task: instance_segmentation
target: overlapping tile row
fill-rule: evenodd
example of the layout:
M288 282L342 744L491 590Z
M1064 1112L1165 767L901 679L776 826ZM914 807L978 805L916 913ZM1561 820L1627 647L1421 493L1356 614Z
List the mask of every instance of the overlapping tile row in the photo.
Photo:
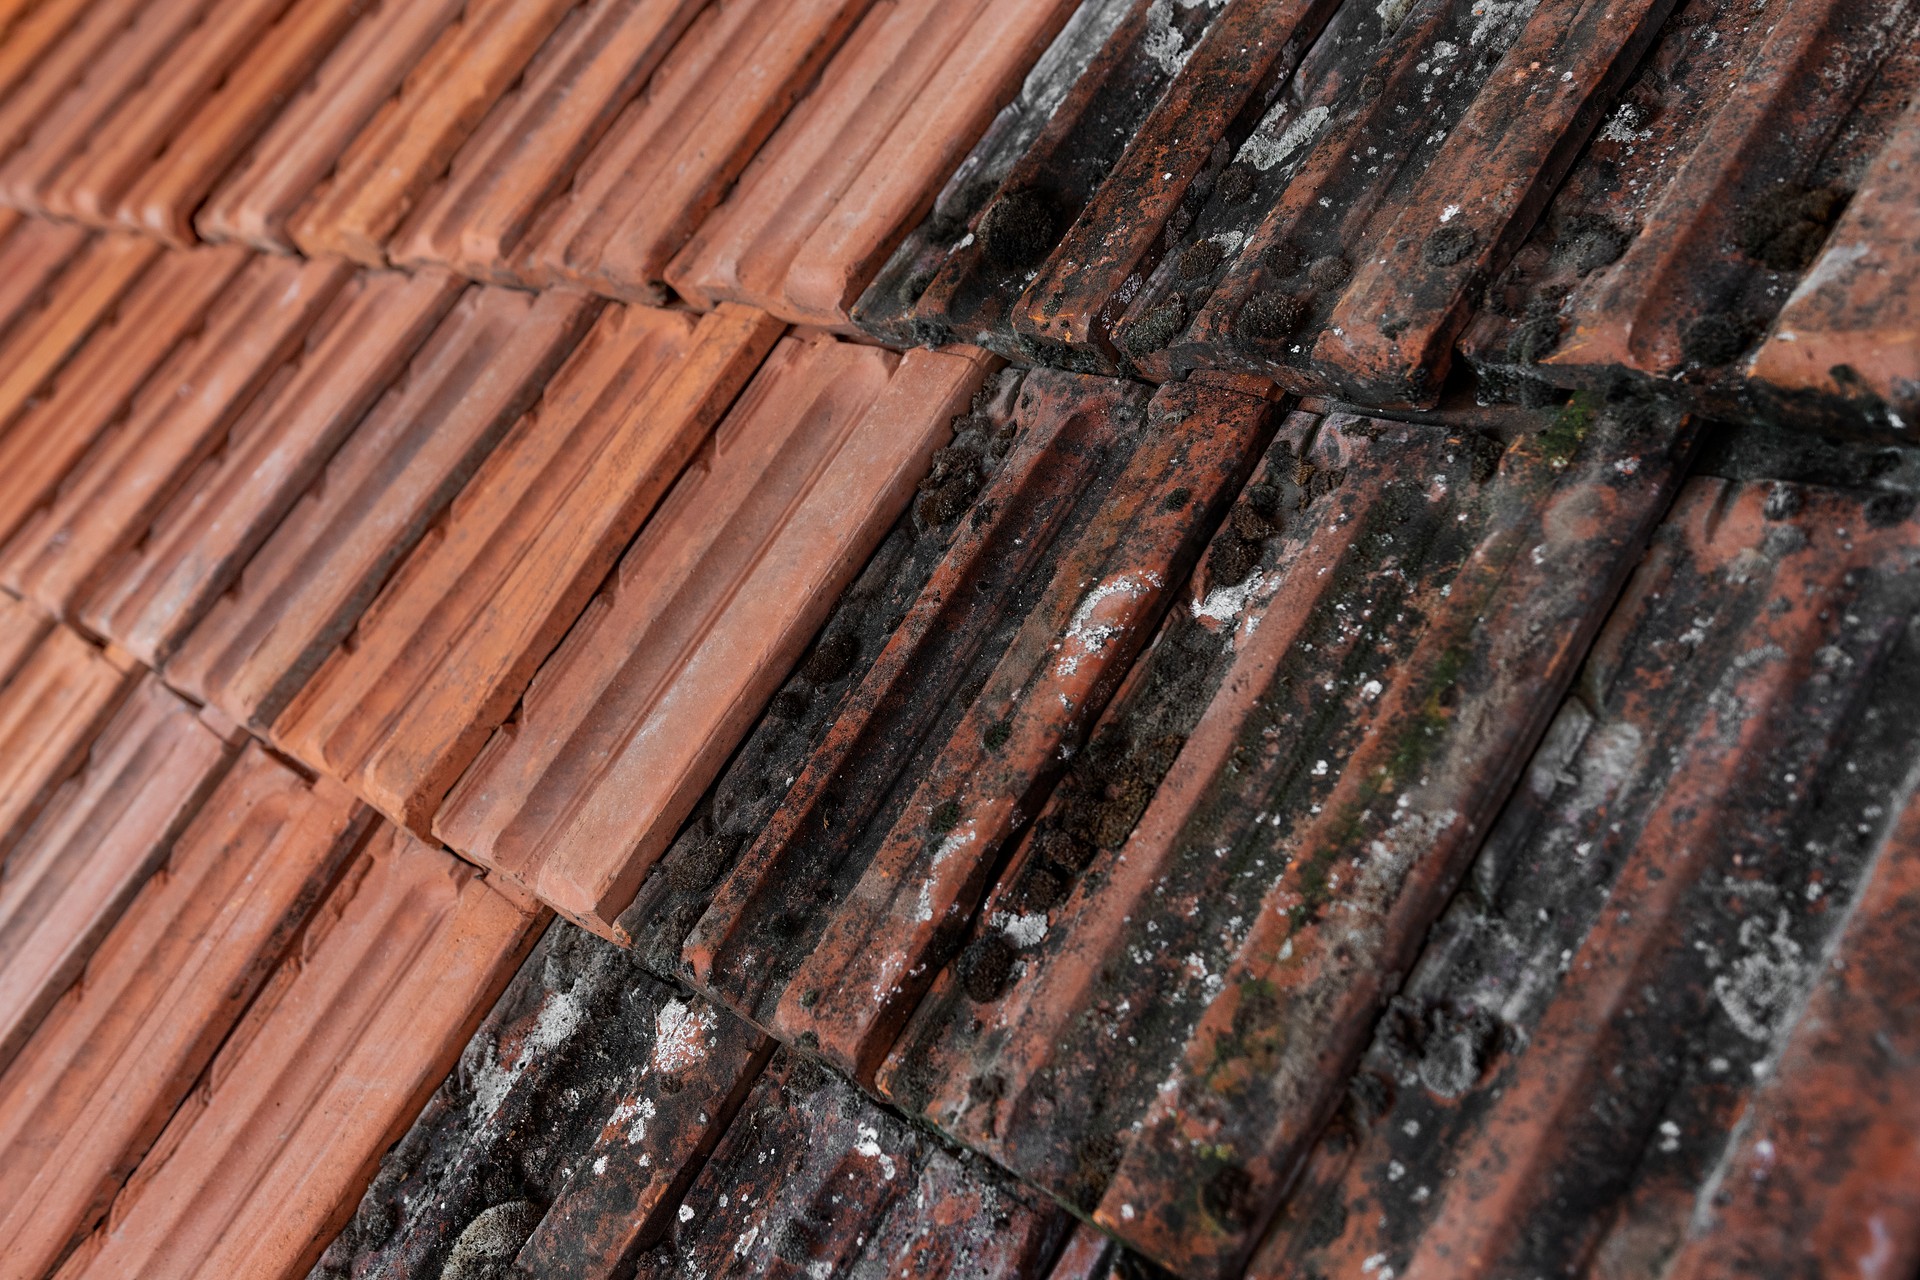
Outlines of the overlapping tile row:
M1155 397L1139 385L1038 372L1024 379L1015 411L1019 433L951 548L776 811L722 883L684 950L693 983L860 1079L868 1079L933 972L975 911L994 869L1114 691L1238 487L1269 423L1265 402L1198 388L1167 389Z
M1251 1251L1313 1135L1331 1112L1397 971L1441 908L1547 717L1539 693L1563 687L1678 479L1691 431L1657 408L1630 400L1545 416L1508 446L1442 428L1341 416L1290 418L1258 478L1241 496L1181 605L1009 863L959 959L941 973L878 1077L886 1095L1088 1213L1106 1229L1188 1275L1231 1274Z
M1920 651L1920 531L1910 497L1699 477L1687 485L1516 792L1375 1033L1342 1113L1308 1158L1298 1186L1250 1274L1575 1274L1619 1276L1906 1274L1920 1255L1920 1206L1911 1193L1916 1085L1910 989L1916 892L1914 696Z
M83 762L98 731L116 711L138 678L137 665L123 653L95 645L68 627L55 624L41 612L0 592L0 859L10 859L15 846L56 792Z
M431 828L450 848L524 887L586 927L620 938L619 915L900 512L986 373L985 354L975 351L893 353L795 333L777 344L712 437L707 439L594 598L440 808Z
M1916 145L1911 100L1920 72L1915 46L1920 14L1912 4L1830 2L1793 6L1774 22L1754 23L1738 5L1686 0L1506 274L1497 277L1464 344L1469 356L1499 378L1539 378L1564 385L1594 385L1619 373L1681 381L1720 408L1808 419L1908 439L1916 360L1904 276L1912 255L1889 250L1901 240Z
M1383 407L1430 407L1441 395L1458 342L1500 393L1518 379L1597 388L1624 372L1688 390L1703 406L1737 404L1788 420L1856 431L1898 432L1915 360L1905 316L1904 210L1914 131L1901 121L1917 79L1913 7L1831 0L1770 24L1718 0L1650 0L1632 5L1254 1L1179 7L1139 0L1124 12L1067 28L1026 92L1049 97L1043 122L992 129L854 309L861 324L886 341L971 341L1023 361L1170 379L1202 367L1270 379L1290 390ZM1819 268L1822 243L1857 189L1868 195ZM1794 312L1773 322L1797 284Z
M78 1246L60 1270L61 1277L303 1276L350 1213L382 1154L418 1112L526 951L540 915L495 891L474 869L382 822L343 871L299 939L109 1208L106 1221Z
M266 980L365 832L369 812L336 785L308 782L256 745L245 748L167 852L164 872L149 876L87 962L85 976L54 1001L0 1075L0 1154L0 1275L42 1277L96 1224Z

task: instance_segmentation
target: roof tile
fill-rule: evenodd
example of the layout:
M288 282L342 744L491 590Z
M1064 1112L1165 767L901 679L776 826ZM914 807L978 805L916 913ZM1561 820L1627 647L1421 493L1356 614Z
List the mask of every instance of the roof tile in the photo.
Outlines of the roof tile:
M473 869L383 823L346 869L301 937L117 1198L105 1223L78 1247L61 1272L68 1277L303 1276L350 1211L384 1151L413 1117L525 953L537 919L492 890Z
M537 396L545 378L562 362L595 312L588 299L473 287L461 296L408 366L404 376L380 398L167 664L164 675L175 688L218 707L232 719L262 733L352 626L394 566L432 529L489 451Z
M453 848L535 891L562 913L599 932L618 934L614 920L852 577L907 500L913 481L984 374L978 354L915 352L902 360L871 348L793 337L783 340L615 570L611 581L535 678L514 721L494 737L442 808L433 830Z
M184 702L153 678L145 678L89 747L85 763L57 791L35 823L6 855L6 877L0 881L0 991L0 1071L9 1062L52 1005L78 977L96 947L155 868L165 862L176 836L220 777L233 752Z
M275 726L275 736L292 754L347 781L395 821L423 834L450 788L523 694L535 671L572 624L638 528L700 446L778 335L780 326L761 313L732 307L698 320L685 313L615 306L608 308L517 426L475 474L433 540L424 541Z
M1881 1149L1853 1143L1914 1099L1879 1066L1911 1028L1883 1001L1907 954L1888 942L1911 871L1912 703L1920 528L1875 517L1876 501L1796 484L1737 483L1702 477L1691 481L1598 641L1575 689L1363 1057L1353 1101L1307 1162L1300 1186L1250 1274L1340 1273L1373 1258L1376 1273L1558 1271L1590 1257L1598 1274L1692 1274L1710 1251L1736 1274L1814 1274L1841 1230L1858 1246L1861 1202L1835 1193L1880 1176ZM1920 1246L1920 1219L1898 1193L1881 1201L1890 1249ZM1849 1096L1843 1119L1822 1099L1854 1070L1866 1092Z
M122 701L135 679L125 655L103 651L63 625L47 629L25 606L9 609L15 634L6 646L16 654L16 666L0 687L0 799L0 856L10 856L10 851L56 790L83 760L94 736ZM27 652L25 636L38 632Z
M367 813L336 787L308 784L257 746L247 748L175 845L165 874L151 877L89 961L86 979L55 1004L0 1080L0 1226L11 1247L0 1258L0 1277L39 1277L96 1221L267 977L365 828Z

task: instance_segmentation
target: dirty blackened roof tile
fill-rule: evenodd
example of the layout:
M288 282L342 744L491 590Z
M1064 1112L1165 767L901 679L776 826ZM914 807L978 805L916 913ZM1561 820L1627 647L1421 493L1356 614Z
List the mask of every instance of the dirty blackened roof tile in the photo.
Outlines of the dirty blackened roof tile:
M1792 332L1781 308L1802 284L1843 297L1859 286L1844 265L1858 254L1860 229L1843 242L1828 237L1885 143L1884 175L1914 144L1894 130L1920 75L1914 43L1920 17L1912 7L1832 0L1794 6L1762 24L1740 5L1686 0L1508 271L1495 279L1487 305L1463 344L1472 359L1511 379L1537 377L1565 385L1591 385L1621 372L1684 383L1720 407L1766 408L1768 398L1739 376L1770 328ZM1875 411L1875 398L1900 399L1868 338L1811 365L1788 358L1778 338L1752 371L1792 391L1830 389ZM1869 381L1834 383L1831 366L1858 361ZM1890 333L1899 333L1898 304L1889 299ZM1866 412L1864 424L1887 428L1884 413Z
M859 1078L868 1077L959 928L971 917L1005 843L1046 791L1124 674L1240 482L1267 420L1265 403L1222 392L1173 389L1151 400L1143 387L1052 373L1027 378L1017 413L1025 429L944 561L759 839L725 883L687 946L688 962L699 983Z
M1893 1008L1913 950L1893 939L1913 925L1913 705L1920 654L1920 526L1900 515L1910 498L1700 477L1690 482L1596 644L1576 687L1374 1035L1345 1111L1315 1150L1252 1275L1375 1272L1556 1273L1589 1264L1604 1275L1833 1275L1836 1261L1876 1247L1861 1224L1877 1213L1889 1261L1920 1251L1909 1151L1895 1155L1880 1137L1909 1125L1916 1099L1911 1073L1896 1066L1913 1033L1911 1014Z
M1444 429L1335 415L1320 423L1296 418L1211 549L1190 596L1039 823L959 963L941 977L880 1078L889 1095L1084 1209L1121 1238L1192 1275L1227 1274L1251 1249L1287 1182L1302 1142L1330 1112L1395 970L1437 911L1545 718L1538 692L1562 686L1671 490L1690 433L1636 403L1548 419L1507 449Z
M314 1268L314 1280L390 1280L439 1273L456 1249L469 1258L489 1243L496 1257L539 1254L538 1276L616 1272L631 1239L649 1246L708 1153L761 1068L772 1043L747 1024L644 973L624 951L564 921L551 927L467 1044L458 1065L383 1162L354 1215Z
M1032 355L1012 334L1010 309L1035 265L1067 222L1079 216L1183 62L1178 51L1190 48L1221 15L1219 5L1191 6L1177 10L1145 0L1082 4L1079 19L1061 35L1050 54L1058 65L1036 69L1028 93L1040 90L1060 100L1042 118L1032 120L1016 151L991 134L969 162L972 191L943 196L934 216L944 234L934 242L930 223L922 244L909 240L855 312L862 324L892 341L909 342L938 334L959 335L1015 359ZM965 225L997 191L1008 203L941 263L910 262L960 241Z
M157 370L165 370L176 348L199 329L210 307L246 263L246 254L231 247L164 253L143 269L137 260L149 256L145 245L121 259L106 241L68 275L85 275L86 291L101 309L92 325L67 332L68 317L48 311L49 324L18 335L29 350L0 379L0 495L0 546L11 546L11 540L45 516L58 499L58 486L97 445L123 427L137 395ZM95 286L110 294L124 289L117 302L97 298ZM147 398L150 412L159 406L158 392ZM139 444L122 437L121 449Z
M529 228L515 266L522 279L537 284L571 282L626 301L658 301L667 263L721 197L866 9L870 0L735 0L705 5L638 97L630 102L580 166L569 189L553 200Z
M537 212L566 186L580 162L624 107L647 87L650 77L707 0L597 0L571 9L516 84L498 100L396 236L388 251L394 261L441 263L475 279L517 283L510 263Z
M155 1139L319 900L366 826L368 812L326 781L311 785L256 745L246 749L175 844L166 875L150 878L88 962L86 978L55 1003L0 1080L0 1233L9 1241L0 1274L25 1277L42 1275L105 1212L116 1189Z
M107 1222L79 1246L61 1274L71 1277L303 1276L346 1218L384 1152L446 1072L533 940L538 915L497 893L473 868L387 824L380 824L314 913L313 919L111 1207Z
M424 834L445 795L523 694L534 673L579 614L640 525L701 445L778 336L780 325L761 313L733 306L705 317L617 305L607 309L520 422L475 474L437 533L412 555L300 696L276 722L275 738L296 756L342 779L396 821Z
M137 541L163 506L225 445L254 397L295 354L350 272L341 264L261 256L250 260L210 305L196 330L186 335L133 400L126 415L95 437L87 454L45 505L13 530L0 557L0 583L66 617L112 559Z
M358 83L342 103L360 108L382 88L391 94L360 130L329 171L301 165L300 178L316 184L291 221L289 234L302 251L315 255L340 254L374 266L384 263L386 242L449 163L494 102L518 79L543 43L573 7L571 0L515 0L505 3L466 6L393 90L390 74L378 76L378 84ZM391 20L405 25L405 36L426 35L395 13ZM427 4L425 17L441 18L441 6ZM291 163L282 162L282 175L292 178ZM295 183L279 188L291 197Z
M711 904L714 889L754 842L808 762L939 565L980 492L1007 457L1018 429L1017 407L1024 371L1008 368L985 380L965 414L952 422L953 440L937 452L916 497L836 604L805 657L791 673L709 791L701 799L618 921L639 961L664 979L679 978L683 942Z
M153 870L164 862L178 833L220 777L233 751L184 701L147 676L89 746L85 762L55 793L35 823L6 855L6 872L0 883L0 993L0 1071L9 1062L51 1006L77 978L100 941Z
M1088 1223L1079 1222L1047 1274L1048 1280L1168 1280L1170 1274L1148 1260L1132 1252Z
M945 331L914 324L913 306L975 215L1025 153L1077 86L1088 64L1099 55L1115 28L1133 12L1140 0L1082 0L1047 49L1037 59L1018 90L1000 110L979 141L936 194L929 216L905 236L854 306L852 316L864 331L894 345L948 341ZM1132 104L1142 113L1149 103ZM969 333L968 341L978 341L978 333ZM991 341L977 344L999 350Z
M763 1274L884 1275L910 1277L1015 1277L1040 1275L1067 1229L1067 1214L972 1157L953 1154L818 1064L781 1051L760 1080L676 1212L666 1240L640 1259L637 1276L651 1278Z
M9 637L0 648L15 664L10 672L0 672L0 856L5 858L57 789L83 761L96 733L121 703L136 677L130 661L121 653L101 650L64 625L48 628L31 606L12 604L7 607Z
M723 298L749 302L795 322L844 326L849 306L911 224L925 212L932 192L977 139L1073 9L1073 0L984 0L960 5L914 0L872 8L827 66L817 87L793 110L744 172L726 202L713 212L667 269L667 280L681 296L706 307Z
M395 565L435 526L491 448L533 401L594 316L594 306L585 299L473 286L460 297L393 386L380 398L165 666L170 684L262 733L353 625Z
M818 337L791 336L778 344L710 443L704 446L567 638L536 676L513 720L494 737L439 811L433 831L459 852L523 884L556 909L595 930L618 937L617 917L887 529L985 373L982 352L914 352L905 357Z
M131 542L102 561L76 611L80 622L156 669L168 660L188 631L238 577L241 569L399 373L460 293L458 282L441 273L360 272L348 280L228 430L223 441Z
M405 78L451 27L450 43L459 41L464 0L380 0L365 7L355 23L296 93L288 93L273 120L236 161L194 217L195 231L208 240L240 240L265 249L292 250L288 221L330 173L361 130L400 91Z

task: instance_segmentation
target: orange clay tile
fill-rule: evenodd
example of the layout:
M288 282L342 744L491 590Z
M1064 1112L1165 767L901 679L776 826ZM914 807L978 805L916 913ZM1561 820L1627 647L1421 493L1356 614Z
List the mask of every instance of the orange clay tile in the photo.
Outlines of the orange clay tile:
M644 94L627 106L580 167L569 189L552 201L529 229L515 270L532 283L574 282L617 298L640 301L658 300L664 269L809 83L871 0L714 0L703 9L651 78Z
M247 265L209 308L203 326L180 344L134 400L127 417L108 428L46 506L15 529L0 556L0 583L59 615L67 614L113 556L131 546L146 530L155 515L210 457L227 445L229 433L256 394L300 346L309 329L350 274L345 265L260 256Z
M275 117L223 179L194 218L195 231L208 240L240 240L269 250L293 249L287 221L326 178L362 128L399 91L405 78L452 23L457 31L466 0L375 0L364 7L355 24L296 94L290 92Z
M516 81L540 47L573 6L570 0L496 0L468 6L459 24L448 27L425 57L409 72L399 91L371 118L292 220L291 236L301 250L312 255L341 254L374 266L385 262L385 244L502 93Z
M351 1212L379 1160L446 1073L536 935L537 915L517 907L445 852L382 823L317 911L306 931L113 1203L106 1223L61 1267L61 1278L227 1276L287 1280L303 1276Z
M458 295L459 284L442 273L367 272L346 283L306 335L303 348L287 361L229 430L225 445L131 543L102 562L92 589L82 597L77 616L90 631L109 638L152 668L163 666L191 627L233 582L245 564L405 365Z
M516 283L509 263L534 216L568 181L583 157L652 74L707 0L597 0L574 8L553 33L518 83L498 100L393 241L388 253L396 263L441 263L475 279Z
M1920 440L1920 255L1914 252L1920 204L1920 107L1914 107L1882 149L1828 239L1825 250L1798 285L1753 360L1749 376L1791 391L1817 390L1845 397L1877 398L1901 420L1893 425Z
M224 64L208 53L189 68L177 68L173 59L143 91L129 99L103 129L108 140L95 139L61 178L84 212L178 243L194 242L193 214L215 185L362 14L359 0L296 0L275 6L269 26L238 29L239 44L227 50ZM198 74L197 95L179 83L188 71ZM225 0L219 9L224 19L237 7Z
M784 339L614 571L613 579L535 678L513 720L498 732L450 796L433 829L449 846L535 891L543 900L595 932L622 939L614 920L893 520L985 372L981 352L913 352L903 358L818 337Z
M847 308L909 227L926 212L937 185L972 145L1074 6L1063 0L978 0L964 5L912 0L873 8L824 71L821 82L764 145L728 198L708 219L668 268L667 279L681 296L710 307L720 297L751 302L794 322L846 325Z
M41 609L0 591L0 692L4 690L14 675L34 651L54 623Z
M217 780L229 757L228 745L183 701L150 676L144 680L92 744L85 764L54 796L37 821L8 855L0 882L0 1071L5 1067L54 1002L79 975L97 945L156 866L164 861L173 841Z
M475 475L434 537L417 549L274 727L274 738L293 755L345 781L394 820L423 835L446 793L522 695L530 679L601 584L619 554L729 406L778 335L779 325L761 313L731 306L706 317L616 305L608 308L525 416Z
M332 783L310 784L257 746L249 746L174 845L164 872L152 875L90 960L85 977L54 1005L0 1080L0 1239L0 1277L37 1280L105 1213L113 1195L175 1111L324 893L365 828L368 812Z
M613 1104L596 1139L581 1155L563 1189L519 1251L519 1263L529 1274L561 1280L613 1277L677 1226L679 1202L691 1177L726 1134L774 1046L756 1027L699 997L675 998L658 1006L651 1037L632 1069L632 1080Z
M244 252L225 248L165 253L86 336L85 341L55 377L9 389L18 396L10 421L0 420L0 543L11 537L54 502L58 485L103 437L124 421L136 394L181 342L196 331L213 302L247 261Z
M0 105L4 103L13 91L42 61L53 47L94 7L90 0L8 0L0 9ZM10 147L10 142L0 142L0 154Z
M526 408L592 317L593 305L584 299L475 287L464 292L397 381L368 413L165 666L168 683L262 733L354 624L394 567L435 527L468 478Z
M114 325L117 306L123 313L137 310L141 303L127 295L160 254L159 248L144 238L111 234L97 239L64 262L58 275L33 292L6 332L0 350L0 438L36 395L45 395L52 377L94 333L96 325ZM26 290L35 273L31 263L11 260L3 265L8 274L7 290ZM22 226L9 241L10 252L28 227L61 229L36 219ZM176 266L196 261L211 267L209 279L220 270L209 258L178 256ZM174 293L170 301L191 313L191 294ZM168 302L166 295L146 296L148 304ZM166 353L162 350L146 356L154 362ZM141 367L138 358L125 361L133 368ZM156 326L156 338L166 327Z
M260 37L289 5L287 0L152 0L138 7L137 17L89 52L83 73L44 109L19 148L0 167L0 193L15 207L100 225L112 216L115 200L230 69L247 46ZM306 3L336 4L339 0L302 0Z
M90 239L84 229L28 217L9 210L0 210L0 343L6 342L18 327L47 309L51 297L50 285L59 278L72 260L86 247Z
M11 160L36 129L53 126L53 108L85 77L94 72L104 50L129 27L139 27L142 33L164 29L164 16L141 25L144 0L54 0L37 14L41 21L29 21L10 29L0 48L0 162ZM21 207L0 191L0 203Z
M68 628L57 625L43 633L0 691L0 857L5 857L56 790L83 760L98 730L110 718L136 679L126 656L99 649Z

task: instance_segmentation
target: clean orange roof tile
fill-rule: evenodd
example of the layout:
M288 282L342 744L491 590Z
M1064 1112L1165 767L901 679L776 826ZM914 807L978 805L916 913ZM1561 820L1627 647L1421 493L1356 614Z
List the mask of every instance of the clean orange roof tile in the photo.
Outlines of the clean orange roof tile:
M67 627L57 625L41 633L0 691L0 858L4 856L82 759L100 727L113 713L134 681L133 664L123 655L101 650ZM11 610L14 626L33 629L35 625L18 607Z

